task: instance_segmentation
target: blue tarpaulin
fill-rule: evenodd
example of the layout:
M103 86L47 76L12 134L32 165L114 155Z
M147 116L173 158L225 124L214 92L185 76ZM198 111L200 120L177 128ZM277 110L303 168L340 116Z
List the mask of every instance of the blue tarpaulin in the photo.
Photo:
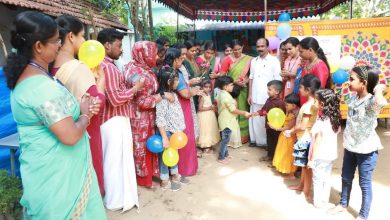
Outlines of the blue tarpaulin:
M4 74L3 67L0 67L0 139L4 138L17 133L16 124L13 118L11 110L10 101L10 91L6 85L6 83ZM0 151L0 169L5 169L10 170L10 150L1 148ZM17 174L19 169L18 159L17 161L16 168L17 168ZM18 157L18 152L17 155Z

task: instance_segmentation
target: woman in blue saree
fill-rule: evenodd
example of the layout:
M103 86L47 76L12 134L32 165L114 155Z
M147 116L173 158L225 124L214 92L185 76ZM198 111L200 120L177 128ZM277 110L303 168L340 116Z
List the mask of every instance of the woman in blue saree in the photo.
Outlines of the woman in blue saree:
M15 22L15 30L11 34L11 44L18 51L9 55L5 69L8 87L12 90L11 99L11 108L18 128L20 147L20 168L23 186L23 195L20 202L24 209L24 219L106 219L106 216L99 190L96 175L92 165L88 136L85 132L91 117L99 111L100 102L87 95L82 98L79 103L48 71L48 66L55 58L61 43L55 21L48 16L38 12L26 11L17 15Z

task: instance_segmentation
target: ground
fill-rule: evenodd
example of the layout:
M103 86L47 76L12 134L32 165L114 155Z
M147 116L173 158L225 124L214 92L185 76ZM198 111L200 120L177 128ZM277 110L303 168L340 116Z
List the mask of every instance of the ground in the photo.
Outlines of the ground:
M229 149L230 153L234 158L229 165L222 165L216 162L216 155L209 155L199 159L199 170L197 175L190 178L191 183L178 192L162 191L159 187L153 190L139 188L140 211L134 208L124 213L107 211L109 220L133 219L146 220L160 219L165 220L211 220L218 219L229 220L237 219L244 220L248 219L271 220L323 220L347 220L354 219L359 211L361 202L361 194L356 174L351 195L350 208L347 212L332 216L328 215L325 211L318 210L304 200L304 196L288 189L287 186L295 183L297 181L285 181L268 167L268 163L257 160L266 153L263 149L244 146L238 149ZM385 149L380 151L378 163L373 180L373 199L370 220L377 220L388 219L390 198L390 167L388 162L390 158L390 129L378 128L377 131L380 136ZM331 180L332 184L331 203L338 203L341 186L342 145L341 136L339 134L339 157L334 166Z

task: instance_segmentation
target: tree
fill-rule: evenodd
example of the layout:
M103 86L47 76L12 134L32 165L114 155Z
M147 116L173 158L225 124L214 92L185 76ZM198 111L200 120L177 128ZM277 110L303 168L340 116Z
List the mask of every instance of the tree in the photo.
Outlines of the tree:
M362 18L379 17L383 17L390 16L390 0L353 0L353 18ZM331 19L335 17L339 17L343 19L349 19L349 2L341 4L325 13L321 15L321 19Z

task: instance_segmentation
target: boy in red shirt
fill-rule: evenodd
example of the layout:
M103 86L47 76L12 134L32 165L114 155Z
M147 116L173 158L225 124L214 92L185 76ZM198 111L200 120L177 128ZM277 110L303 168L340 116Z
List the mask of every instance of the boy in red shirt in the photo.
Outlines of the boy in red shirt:
M283 84L282 81L278 80L273 80L267 83L268 90L267 92L269 97L264 105L259 111L252 114L252 116L264 116L273 108L279 108L283 110L284 112L286 111L285 107L285 103L283 101L280 97L283 88ZM266 124L265 122L267 141L267 156L260 158L260 161L272 161L273 159L280 131L273 130L268 124L268 118L266 118Z

